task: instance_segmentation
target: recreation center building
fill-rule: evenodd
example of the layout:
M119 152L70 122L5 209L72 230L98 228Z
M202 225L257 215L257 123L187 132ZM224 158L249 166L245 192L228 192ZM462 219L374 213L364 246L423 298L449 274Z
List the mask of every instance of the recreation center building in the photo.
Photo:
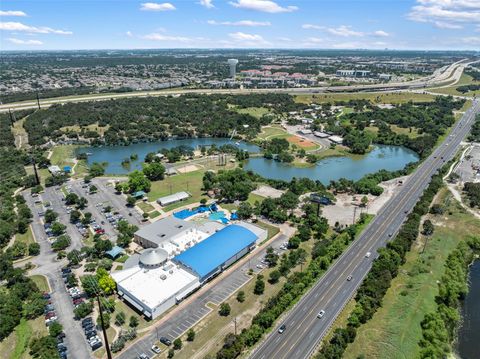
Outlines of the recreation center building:
M113 272L112 276L117 284L118 294L148 318L154 319L169 309L232 264L255 248L257 244L267 238L267 231L253 224L241 221L227 225L214 221L199 223L179 219L172 216L160 220L144 227L135 233L135 241L147 248L141 252L137 264L125 269Z

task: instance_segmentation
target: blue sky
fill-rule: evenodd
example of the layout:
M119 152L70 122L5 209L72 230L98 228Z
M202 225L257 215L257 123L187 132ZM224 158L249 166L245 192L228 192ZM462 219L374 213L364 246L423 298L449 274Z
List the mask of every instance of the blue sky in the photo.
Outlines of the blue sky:
M53 1L31 0L2 0L0 7L0 50L111 49L179 48L319 48L417 49L434 50L480 49L480 0L233 0L170 0L166 1L98 0L59 0Z

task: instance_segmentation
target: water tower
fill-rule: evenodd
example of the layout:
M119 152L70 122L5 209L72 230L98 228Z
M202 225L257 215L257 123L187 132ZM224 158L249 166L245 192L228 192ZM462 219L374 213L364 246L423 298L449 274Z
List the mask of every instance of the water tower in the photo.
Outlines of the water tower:
M239 59L228 59L228 63L230 68L230 77L233 79L235 79L236 75L236 67L239 61L237 60Z

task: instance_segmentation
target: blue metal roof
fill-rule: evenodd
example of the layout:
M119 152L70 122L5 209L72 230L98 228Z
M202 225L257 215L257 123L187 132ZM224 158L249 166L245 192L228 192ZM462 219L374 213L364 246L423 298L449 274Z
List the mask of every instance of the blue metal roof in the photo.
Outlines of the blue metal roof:
M259 238L253 232L239 225L230 225L217 232L194 246L173 258L177 261L196 272L200 278L203 278L242 250L255 242Z
M116 246L115 246L110 250L105 252L105 254L110 256L110 257L114 259L115 258L119 255L125 253L125 251L122 247Z

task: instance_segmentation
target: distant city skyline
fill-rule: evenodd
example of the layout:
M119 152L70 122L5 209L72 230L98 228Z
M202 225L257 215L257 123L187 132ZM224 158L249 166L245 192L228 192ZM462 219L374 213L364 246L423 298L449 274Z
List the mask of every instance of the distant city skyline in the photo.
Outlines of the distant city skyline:
M173 48L214 48L237 49L249 48L363 49L434 50L480 50L480 0L371 0L367 1L355 0L232 0L228 1L214 0L123 1L99 0L43 1L3 0L0 10L0 50L140 49Z

